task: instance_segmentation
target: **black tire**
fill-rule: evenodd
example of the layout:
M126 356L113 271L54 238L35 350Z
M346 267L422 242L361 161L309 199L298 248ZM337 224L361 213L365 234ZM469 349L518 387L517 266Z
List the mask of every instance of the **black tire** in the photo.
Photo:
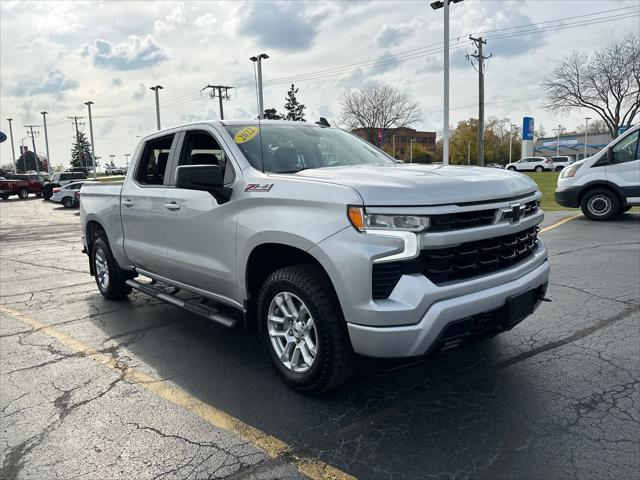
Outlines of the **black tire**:
M555 168L555 171L558 172L563 171L561 170L565 167L559 166Z
M21 188L18 193L18 197L22 200L27 199L29 195L28 189L26 188Z
M507 170L511 171L515 171L516 169L515 167L511 166L512 167L508 167Z
M536 166L534 170L536 171L534 172L540 173L545 169L541 166Z
M608 189L594 189L587 192L581 200L581 209L584 215L591 220L600 221L611 219L619 215L621 211L621 207L620 202L616 194L612 191Z
M257 305L258 330L267 356L277 374L286 385L295 390L311 393L320 393L325 392L345 382L354 371L355 359L341 310L326 274L319 268L313 265L296 265L277 270L266 279L261 288ZM270 304L278 294L284 292L289 292L297 296L307 307L316 327L316 343L317 353L309 370L303 373L293 372L286 367L279 358L271 342L268 330L267 318Z
M63 207L68 208L72 208L73 206L73 198L71 197L64 197L62 201L62 203Z
M91 259L96 283L101 294L106 298L110 300L118 300L123 299L131 292L131 288L126 285L125 281L133 276L130 273L120 269L113 255L108 242L103 236L99 236L93 243L91 251ZM108 276L106 285L102 283L99 277L96 259L96 255L101 255L108 272Z
M4 200L8 199L10 195L8 194L4 194L0 196L0 198L2 198Z
M632 207L632 205L626 205L622 207L621 212L621 213L625 213L629 211Z

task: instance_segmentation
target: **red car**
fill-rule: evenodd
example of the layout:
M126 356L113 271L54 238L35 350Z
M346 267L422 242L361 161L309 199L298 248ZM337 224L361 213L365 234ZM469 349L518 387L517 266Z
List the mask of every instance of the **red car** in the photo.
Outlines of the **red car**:
M27 199L30 193L40 196L43 190L44 178L36 174L11 174L8 179L2 178L0 180L0 198L6 199L13 195L17 195L21 199Z

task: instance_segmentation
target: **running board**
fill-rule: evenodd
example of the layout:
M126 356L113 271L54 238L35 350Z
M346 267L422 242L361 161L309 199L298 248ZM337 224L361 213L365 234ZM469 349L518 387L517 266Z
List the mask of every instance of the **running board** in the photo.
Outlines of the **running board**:
M125 282L127 286L137 290L150 296L161 300L173 305L184 309L190 312L204 317L210 320L230 328L235 327L239 320L226 315L222 313L217 309L208 305L203 304L192 301L181 299L167 293L154 285L141 283L131 279Z

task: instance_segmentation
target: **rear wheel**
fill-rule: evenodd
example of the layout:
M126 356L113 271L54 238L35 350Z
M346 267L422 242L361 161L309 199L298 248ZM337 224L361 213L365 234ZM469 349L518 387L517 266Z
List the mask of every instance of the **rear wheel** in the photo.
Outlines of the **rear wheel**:
M560 166L557 166L555 169L556 173L557 172L561 171L564 167Z
M131 291L131 288L124 283L131 276L119 267L112 253L108 242L104 237L100 236L94 241L91 252L91 257L96 283L101 294L106 298L112 300L124 299Z
M21 199L27 199L29 195L28 189L24 188L21 188L18 193L18 197Z
M8 199L10 195L8 194L2 194L1 196L0 194L0 198L2 198L4 200Z
M73 199L70 197L64 197L62 201L62 204L65 208L69 208L73 207Z
M632 205L625 205L627 206L623 206L621 210L621 213L625 213L629 211L632 207Z
M511 166L507 168L507 169L511 171L515 171L516 169L515 167Z
M297 265L277 270L267 278L261 289L258 301L258 319L260 335L267 355L277 374L289 387L301 391L320 393L335 387L347 380L353 370L355 361L341 312L326 275L318 267L311 265Z
M621 212L620 202L615 193L607 189L594 189L585 194L581 202L581 209L584 215L589 219L598 221L603 220L607 220L616 216Z
M536 166L534 170L539 173L543 171L545 169L541 166Z

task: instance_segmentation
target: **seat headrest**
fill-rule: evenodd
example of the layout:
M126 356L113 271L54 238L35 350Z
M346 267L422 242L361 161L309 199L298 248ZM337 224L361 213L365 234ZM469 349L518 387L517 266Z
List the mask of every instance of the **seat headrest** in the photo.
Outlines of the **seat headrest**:
M191 165L219 165L219 161L215 154L209 153L196 153L191 155Z

